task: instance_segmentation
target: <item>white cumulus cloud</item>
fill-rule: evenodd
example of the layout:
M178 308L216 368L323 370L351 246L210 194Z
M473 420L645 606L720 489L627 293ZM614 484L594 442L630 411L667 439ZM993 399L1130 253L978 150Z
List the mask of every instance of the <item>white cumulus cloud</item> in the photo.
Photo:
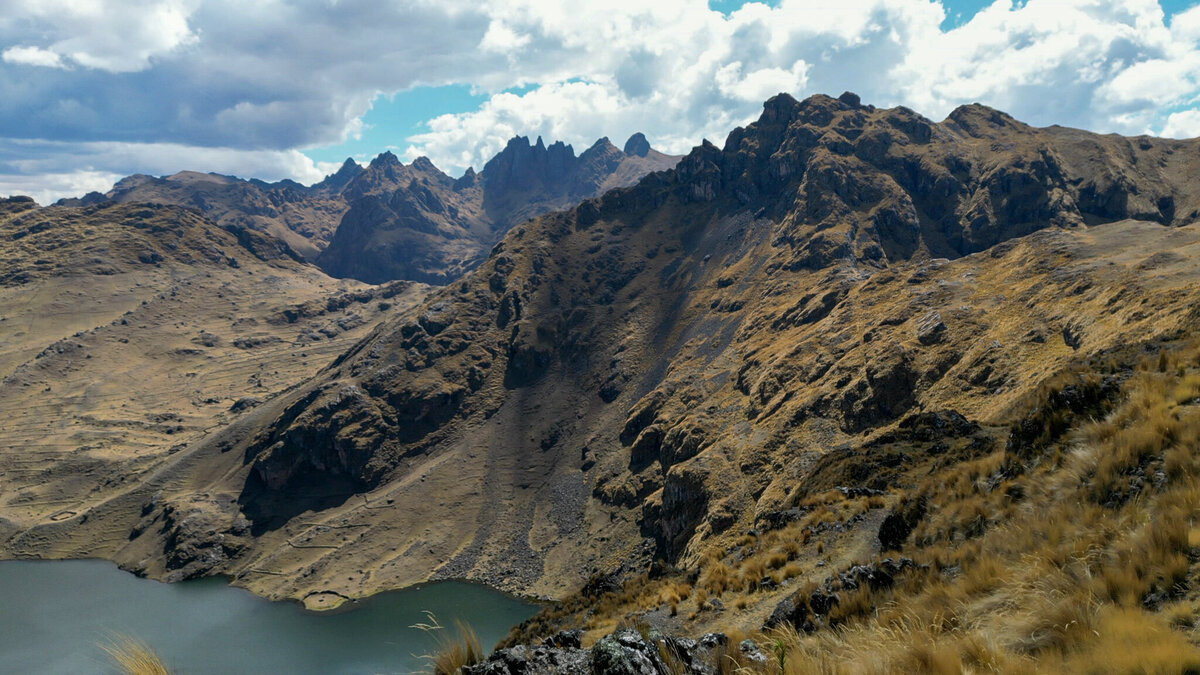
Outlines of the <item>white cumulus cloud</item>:
M0 20L0 28L8 32L14 27L44 35L47 45L20 47L15 57L28 59L22 63L59 67L68 60L83 67L113 72L131 72L147 68L154 57L166 54L197 39L187 20L196 3L185 0L11 0ZM4 59L11 62L9 55L10 49L5 52Z
M66 66L60 55L52 51L36 47L25 47L20 46L9 48L0 53L0 58L9 63L33 66L56 68L65 68Z
M1170 138L1191 138L1200 137L1200 110L1187 110L1169 114L1161 132L1162 136Z

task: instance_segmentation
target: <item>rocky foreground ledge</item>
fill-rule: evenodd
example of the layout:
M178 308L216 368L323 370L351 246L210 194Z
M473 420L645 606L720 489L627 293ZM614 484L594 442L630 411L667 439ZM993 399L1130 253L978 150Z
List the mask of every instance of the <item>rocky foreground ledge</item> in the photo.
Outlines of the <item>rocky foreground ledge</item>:
M655 628L645 625L637 627L622 627L598 641L589 649L582 649L583 630L563 630L537 645L523 644L496 650L485 662L460 668L460 675L538 675L542 674L587 675L715 675L729 671L729 665L763 671L771 658L755 641L748 639L737 641L720 632L707 633L698 639L662 636ZM866 587L876 590L892 587L900 576L923 567L909 558L899 557L854 566L829 577L818 587L797 591L780 601L761 628L765 631L786 626L807 633L829 626L828 614L839 602L843 593ZM880 535L906 537L910 528L899 516L886 520Z
M630 628L620 628L585 650L581 646L582 630L562 631L537 646L520 645L495 651L486 662L460 668L461 675L592 675L599 672L608 675L670 675L674 673L685 673L689 675L716 675L721 672L721 663L732 661L741 665L767 665L768 657L754 641L746 639L735 645L724 633L709 633L697 639L658 636L652 631L644 632Z

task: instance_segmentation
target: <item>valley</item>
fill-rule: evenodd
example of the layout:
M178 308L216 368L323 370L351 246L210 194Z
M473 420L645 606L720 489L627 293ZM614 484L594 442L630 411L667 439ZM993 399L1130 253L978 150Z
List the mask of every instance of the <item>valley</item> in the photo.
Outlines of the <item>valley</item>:
M677 162L631 140L622 151L603 140L577 158L568 146L516 139L481 172L453 180L428 163L381 155L338 189L361 190L312 264L264 227L220 227L197 209L110 201L42 208L9 199L1 225L0 326L12 333L0 352L0 555L23 559L101 557L148 577L175 581L220 574L268 599L295 599L316 610L430 580L467 580L554 603L512 633L505 645L532 645L564 629L583 629L581 650L622 629L658 650L649 634L773 636L801 667L836 673L842 661L881 671L1089 670L1107 649L1082 628L1157 646L1166 664L1195 662L1196 624L1196 346L1200 276L1200 144L1027 125L983 105L962 106L937 123L904 108L876 108L849 94L770 98L756 122L733 130L721 148L707 141ZM546 187L572 161L571 187Z

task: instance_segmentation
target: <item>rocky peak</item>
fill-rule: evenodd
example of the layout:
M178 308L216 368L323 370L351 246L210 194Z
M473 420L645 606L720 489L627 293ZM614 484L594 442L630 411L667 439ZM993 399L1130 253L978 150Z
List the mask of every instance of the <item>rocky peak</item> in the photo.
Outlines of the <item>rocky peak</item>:
M960 106L953 110L947 118L947 122L952 122L960 129L971 136L979 138L991 137L999 133L1007 133L1032 131L1032 128L1016 120L1006 113L978 103L974 103Z
M581 154L581 158L590 154L605 154L620 153L621 151L612 144L608 137L603 137L599 139L590 147Z
M640 132L636 132L627 140L624 146L624 150L625 154L634 156L645 157L651 149L650 144L644 134Z
M783 220L774 241L794 247L796 268L819 269L838 262L879 268L921 254L952 258L982 250L1002 241L1051 226L1065 227L1130 218L1170 223L1182 212L1161 171L1135 158L1098 175L1095 170L1097 137L1073 130L1035 129L991 108L976 104L957 108L944 123L935 123L908 108L875 109L848 93L836 98L817 94L800 101L782 93L766 102L759 120L731 132L723 150L704 142L679 163L674 174L675 194L684 202L725 202L731 209L748 209ZM1167 151L1150 142L1135 146L1146 153Z
M763 113L759 119L760 123L782 122L786 123L795 118L797 111L800 107L800 103L790 95L785 93L780 93L764 102Z
M364 168L352 159L348 157L336 172L327 176L319 183L313 186L314 189L334 193L339 192L356 177L363 172Z
M390 151L385 151L374 158L366 167L347 183L342 192L351 201L366 195L390 191L408 183L412 176L412 172Z
M459 190L467 188L475 185L477 180L477 175L473 168L474 167L468 167L462 176L455 180L454 187Z
M413 162L409 165L411 169L422 174L426 174L438 179L449 179L449 176L442 172L427 156L420 156L413 160Z
M157 180L155 177L145 174L134 174L121 179L115 183L110 193L117 193L129 191Z
M572 147L559 141L547 147L540 135L532 146L527 136L517 136L509 140L504 150L487 162L480 175L492 186L505 186L528 188L547 180L552 180L559 177L570 168L576 158Z
M807 124L818 127L825 127L830 125L841 112L854 109L855 107L839 99L822 94L815 94L798 103L796 110L797 119Z
M355 176L363 170L361 166L352 158L348 157L343 163L337 172L327 178L343 179L348 180Z
M401 278L443 284L475 265L509 227L547 211L560 210L615 187L629 186L651 170L669 168L676 158L655 153L645 158L626 155L604 138L577 157L572 146L559 141L549 142L541 137L516 136L508 140L503 150L485 164L479 174L469 168L458 180L445 175L423 156L404 167L389 153L380 156L341 194L351 204L328 248L317 259L318 264L333 276L347 276L372 283Z
M565 144L561 141L556 141L546 149L547 163L548 168L552 171L565 171L575 159L574 151L572 146Z
M385 151L373 159L368 168L377 168L393 166L403 166L403 165L395 154L390 151Z

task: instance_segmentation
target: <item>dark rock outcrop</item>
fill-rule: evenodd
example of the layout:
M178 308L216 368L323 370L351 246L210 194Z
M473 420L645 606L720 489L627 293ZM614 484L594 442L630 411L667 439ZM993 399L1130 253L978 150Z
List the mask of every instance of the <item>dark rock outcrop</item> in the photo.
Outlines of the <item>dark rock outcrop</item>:
M581 649L577 641L550 639L538 646L519 645L498 650L482 663L461 668L462 675L714 675L723 672L722 661L727 659L728 650L738 650L742 660L762 665L766 663L766 657L754 641L746 640L734 647L723 633L709 633L697 640L683 637L664 637L653 634L645 635L626 627L600 639L588 650Z
M778 603L763 625L764 630L787 624L803 632L813 632L819 628L828 626L830 611L839 604L841 595L865 587L875 590L890 588L895 584L899 576L918 567L910 558L885 558L873 563L853 566L828 578L816 589L809 591L798 591Z

